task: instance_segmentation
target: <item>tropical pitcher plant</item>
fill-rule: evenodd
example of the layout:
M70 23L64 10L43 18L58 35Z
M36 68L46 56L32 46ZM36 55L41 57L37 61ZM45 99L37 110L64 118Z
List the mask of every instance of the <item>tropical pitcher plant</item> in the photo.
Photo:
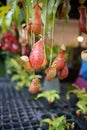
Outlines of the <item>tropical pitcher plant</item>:
M0 48L3 50L7 50L11 53L18 53L20 56L21 62L22 60L23 69L27 72L34 75L36 71L40 70L44 68L45 74L47 80L50 81L57 75L59 79L63 79L67 78L69 74L69 70L67 64L66 56L67 52L65 46L61 45L60 50L54 60L53 61L53 56L54 36L54 30L56 15L58 9L58 18L61 19L66 19L68 18L68 14L70 10L70 0L17 0L19 1L10 0L10 2L5 6L0 9L1 10L0 15L1 20L0 24L4 22L3 28L8 30L10 31L6 31L6 35L5 33L0 40ZM29 87L29 91L33 94L37 93L39 91L39 87L40 81L38 77L34 76ZM46 46L48 43L50 47L49 58L50 56L50 60L48 63L48 59L46 51ZM8 29L12 27L13 31L14 32L12 32ZM6 10L4 12L2 8Z

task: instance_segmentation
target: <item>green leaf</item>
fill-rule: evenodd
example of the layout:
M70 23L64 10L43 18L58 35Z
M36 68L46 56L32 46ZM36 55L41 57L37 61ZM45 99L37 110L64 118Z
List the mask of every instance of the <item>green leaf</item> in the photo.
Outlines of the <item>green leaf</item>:
M49 90L47 91L46 91L42 93L37 95L36 99L43 97L44 97L49 101L53 102L55 99L59 99L60 97L56 90Z
M1 26L3 22L4 16L1 18L0 19L0 26Z
M16 1L12 0L10 0L8 5L6 6L1 7L0 10L0 19L1 17L0 25L2 30L9 30L10 28L10 27L12 20L13 15L15 11L16 3Z
M61 116L57 118L56 118L53 120L52 120L48 118L47 118L43 120L42 120L40 124L43 125L44 121L45 122L49 124L49 130L65 130L65 124L66 124L65 120L66 120L65 116Z
M16 5L14 14L13 15L12 19L17 25L17 27L21 25L21 24L20 11L21 11L18 5Z
M21 87L22 88L23 88L25 84L23 83L25 82L21 82L21 81L17 83L17 86Z
M87 94L85 89L82 89L78 88L76 89L75 89L68 91L67 95L66 95L69 99L69 94L72 93L73 93L77 96L79 100L76 105L78 107L77 112L78 114L78 112L82 112L87 113Z
M55 0L53 1L54 0L50 0L48 3L48 12L49 16L53 11L53 9L55 2Z
M41 127L43 124L44 122L45 124L45 122L49 124L51 124L51 119L47 118L45 119L40 122Z
M1 18L11 9L11 5L9 4L10 5L0 7L0 18Z
M53 7L53 13L55 14L57 10L58 5L60 4L62 0L56 0Z
M42 18L42 20L44 24L46 27L45 26L46 30L45 30L47 34L49 32L50 32L54 25L55 17L56 12L59 4L60 4L62 0L49 0L45 1L45 3L43 5ZM45 24L45 17L46 19L46 26Z
M25 6L24 5L25 15L27 15L27 10L29 14L29 18L32 18L33 15L33 1L32 0L24 0L24 4ZM27 7L27 8L26 7ZM27 16L26 16L27 17ZM26 18L27 19L27 18Z
M12 19L12 15L14 14L16 6L16 1L13 1L11 4L11 8L8 12L6 16L6 22L7 26L10 26Z
M13 67L15 67L13 68L19 71L21 70L20 64L13 59L10 59L10 60L9 64Z
M12 76L11 81L16 81L20 79L19 75L16 75L16 74Z

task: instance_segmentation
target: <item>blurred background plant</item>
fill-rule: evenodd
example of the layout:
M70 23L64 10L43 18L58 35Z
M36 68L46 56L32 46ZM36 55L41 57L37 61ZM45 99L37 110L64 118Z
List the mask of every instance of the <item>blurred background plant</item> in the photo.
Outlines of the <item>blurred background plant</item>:
M37 78L35 77L41 78L41 76L40 75L36 75L31 73L26 72L22 65L22 63L19 56L14 57L16 58L10 58L6 60L6 62L8 69L7 67L7 72L10 76L11 78L11 82L15 82L16 84L15 88L16 86L16 90L20 90L21 89L24 87L28 87L28 89L33 79ZM39 86L41 91L41 84Z
M48 130L52 130L50 129L54 130L55 128L55 130L59 129L60 130L64 130L66 127L67 122L66 121L66 117L62 116L56 118L54 117L53 119L47 118L42 120L41 123L41 127L44 123L48 123L49 127Z
M73 94L77 96L78 100L76 104L77 108L77 113L80 113L78 114L82 113L87 114L87 93L85 89L86 88L81 89L78 87L75 89L69 90L66 95L67 99L70 99L70 94Z
M42 98L42 97L46 98L49 104L53 103L55 100L60 98L59 92L58 92L55 90L47 90L49 91L45 91L37 95L36 99Z
M64 115L57 117L56 117L53 115L52 114L50 118L47 118L43 119L40 123L42 127L46 122L48 125L48 130L59 130L72 129L73 130L74 129L74 125L72 122L71 124L69 123Z

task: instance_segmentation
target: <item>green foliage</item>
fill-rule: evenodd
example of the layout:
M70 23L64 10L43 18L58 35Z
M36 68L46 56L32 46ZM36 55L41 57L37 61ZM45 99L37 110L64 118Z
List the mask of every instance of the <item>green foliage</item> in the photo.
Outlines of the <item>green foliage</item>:
M58 54L58 53L60 50L60 46L56 45L55 44L52 48L52 61L54 61L54 60ZM46 47L46 54L48 63L50 60L50 56L49 55L51 52L51 48L49 44L46 44L45 49Z
M70 97L71 92L72 93L76 95L78 98L82 98L82 97L86 96L86 90L84 89L85 88L81 89L78 87L77 89L73 89L67 92L66 96L68 100Z
M0 55L5 55L3 54L7 55L8 53L9 52L2 50L4 51L0 50Z
M46 28L45 32L49 33L53 27L54 25L55 20L55 16L57 9L58 5L63 1L61 0L53 0L55 1L51 0L45 0L47 1L42 0L41 1L43 4L43 9L42 16L42 20L45 26L45 30ZM46 26L45 24L46 21Z
M49 130L65 130L66 124L66 118L63 116L59 116L61 117L56 118L53 120L48 118L41 121L41 125L44 123L48 123L49 125Z
M87 94L85 89L84 88L82 89L79 88L75 89L68 91L66 96L68 100L70 97L70 93L71 93L75 94L78 98L79 100L76 104L77 108L78 106L77 113L81 112L84 113L86 113L87 115Z
M12 74L11 79L12 82L16 81L17 85L16 83L16 89L19 90L25 86L29 87L32 80L37 77L40 78L42 77L40 75L36 75L31 73L30 74L25 71L22 66L22 63L19 57L15 58L17 59L9 58L6 62L8 71L7 71L11 76Z
M16 5L13 16L12 17L12 22L13 20L16 24L18 28L19 26L20 28L21 22L20 9L18 5Z
M36 99L43 97L45 97L48 101L50 103L54 102L55 99L59 99L60 97L60 96L56 90L47 90L49 91L45 91L42 93L37 95Z
M5 29L9 29L12 21L12 17L15 11L16 7L16 1L12 0L11 0L8 5L0 7L0 27L4 30Z
M42 19L43 23L45 26L45 32L48 32L46 33L50 32L54 25L55 17L58 6L62 1L63 0L38 0L40 1L37 1L42 3ZM33 19L33 8L34 2L37 2L35 0L24 0L24 2L25 8L24 6L25 12L25 17L28 17L26 15L26 8L27 6L27 10L29 14L29 18ZM26 18L25 21L28 22L26 20L28 19Z
M51 53L51 48L52 50L52 61L54 61L54 60L57 56L59 52L61 49L62 48L58 45L53 45L52 49L50 45L51 44L47 44L45 45L46 55L48 63L50 62L50 58L49 54ZM66 48L66 52L67 52L65 57L67 61L71 61L72 59L71 54L73 47L71 46L67 46Z
M11 8L8 12L4 19L5 19L7 27L8 26L12 25L11 24L12 18L13 13L14 14L16 6L16 1L15 1L11 3Z
M27 10L29 14L29 18L31 18L32 20L33 12L33 4L34 0L24 0L24 10L25 10L24 14L26 19L25 20L27 20ZM28 21L26 21L26 22L27 22Z
M85 98L83 98L79 99L79 100L76 105L77 105L78 108L77 113L86 113L87 115L87 97Z
M5 15L11 8L11 5L6 5L8 6L4 6L0 7L0 18L2 18L4 14Z
M24 20L27 24L27 22L29 18L33 20L33 8L34 2L36 2L38 1L36 0L25 0L23 1L24 5L23 8L19 8L18 4L17 6L18 2L19 1L14 0L10 0L8 5L0 7L0 27L3 29L10 29L11 25L11 22L14 21L15 21L15 22L18 26L22 24L20 23ZM43 6L42 7L42 18L43 24L45 25L45 29L44 27L46 33L49 34L49 33L53 27L54 25L56 12L58 7L62 2L64 0L39 0L38 2L40 2L41 2Z

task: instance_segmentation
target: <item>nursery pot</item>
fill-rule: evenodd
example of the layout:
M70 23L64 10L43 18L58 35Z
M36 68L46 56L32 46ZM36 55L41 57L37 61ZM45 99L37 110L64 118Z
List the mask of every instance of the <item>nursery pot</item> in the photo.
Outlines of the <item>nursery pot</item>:
M55 90L59 92L60 92L60 83L58 77L55 78L50 81L46 81L48 80L44 79L43 84L43 90Z

